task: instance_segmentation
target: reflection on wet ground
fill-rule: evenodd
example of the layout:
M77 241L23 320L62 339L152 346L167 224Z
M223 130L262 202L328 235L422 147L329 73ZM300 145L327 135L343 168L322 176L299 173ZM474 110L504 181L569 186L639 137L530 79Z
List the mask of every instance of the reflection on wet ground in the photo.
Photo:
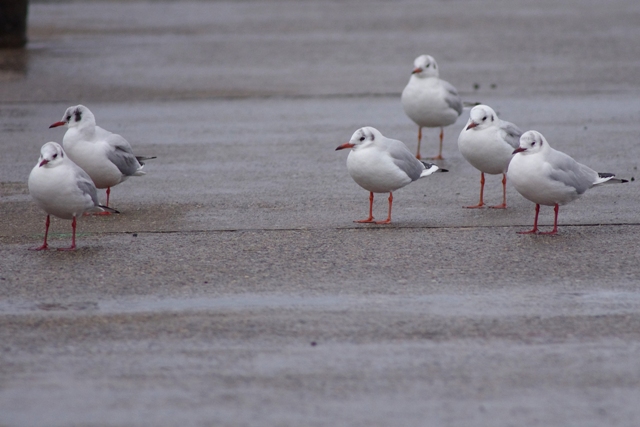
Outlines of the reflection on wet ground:
M179 298L135 297L96 301L54 302L40 302L13 300L0 302L0 315L33 315L39 312L80 315L84 313L91 315L99 313L103 315L145 313L226 312L252 310L341 311L354 310L414 313L427 313L439 316L508 316L525 315L532 316L569 315L574 314L595 316L634 313L640 311L640 292L617 291L525 293L504 291L471 296L442 294L413 296L356 296L332 295L314 296L283 294L244 294L217 297Z
M0 81L4 81L8 80L21 78L25 77L28 71L28 67L29 51L26 49L0 49Z

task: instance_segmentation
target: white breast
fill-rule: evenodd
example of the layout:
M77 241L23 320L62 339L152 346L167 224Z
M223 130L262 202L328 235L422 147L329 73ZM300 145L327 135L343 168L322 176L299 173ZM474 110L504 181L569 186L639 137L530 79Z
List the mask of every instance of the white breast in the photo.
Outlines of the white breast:
M551 165L543 160L543 156L539 155L530 155L516 154L511 161L508 171L508 178L521 195L534 203L543 205L552 206L556 204L566 204L576 199L580 196L574 188L556 180L550 179L550 174L552 169Z
M482 172L490 174L500 174L506 172L508 166L511 159L514 148L504 141L500 135L499 127L490 127L486 129L478 130L471 129L462 131L459 137L458 142L459 149L464 158L474 167Z
M412 182L409 176L397 166L393 162L389 154L374 147L364 147L359 149L355 149L350 152L347 161L347 168L349 173L356 183L366 190L376 193L384 193L391 192L403 187Z
M401 100L405 113L418 125L424 127L444 127L455 123L459 115L457 111L448 106L445 100L448 93L438 78L434 77L421 79L412 77L402 93Z

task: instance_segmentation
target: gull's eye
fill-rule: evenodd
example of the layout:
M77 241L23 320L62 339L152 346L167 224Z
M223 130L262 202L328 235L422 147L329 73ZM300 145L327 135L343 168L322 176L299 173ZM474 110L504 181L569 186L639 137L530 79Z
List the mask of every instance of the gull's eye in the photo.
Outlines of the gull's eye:
M360 137L359 141L364 141L365 139L365 137L363 136L361 137Z
M532 147L536 145L536 143L534 140L531 145L532 145Z
M52 158L55 158L53 159L57 158L57 153L53 155Z
M482 119L482 121L486 121L487 117L488 116L484 116Z
M69 122L71 118L71 117L69 114L66 118L66 121Z

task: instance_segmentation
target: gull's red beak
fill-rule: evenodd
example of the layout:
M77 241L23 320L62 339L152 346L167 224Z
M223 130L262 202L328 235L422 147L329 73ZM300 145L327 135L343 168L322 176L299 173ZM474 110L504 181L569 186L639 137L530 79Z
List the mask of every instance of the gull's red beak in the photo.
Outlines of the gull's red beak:
M348 148L352 148L356 145L349 142L346 143L341 145L336 148L336 151Z
M413 74L421 73L423 70L422 68L418 67L416 68L412 71L412 75Z
M46 164L50 162L46 159L44 159L40 162L39 167L41 167Z
M477 127L478 125L477 123L472 121L467 127L466 130L467 130Z
M526 151L527 149L522 147L518 147L518 148L514 150L512 154L514 154Z
M66 125L66 122L62 121L58 121L60 122L57 122L49 126L49 128L53 128L61 126Z

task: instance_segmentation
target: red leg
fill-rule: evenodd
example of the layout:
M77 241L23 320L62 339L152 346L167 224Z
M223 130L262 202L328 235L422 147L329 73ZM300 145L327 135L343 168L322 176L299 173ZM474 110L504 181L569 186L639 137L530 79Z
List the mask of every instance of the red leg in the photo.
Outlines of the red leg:
M374 219L372 214L372 210L374 197L374 193L370 191L370 198L369 196L370 205L369 212L369 216L367 219L354 221L354 222L359 223L370 223L374 222Z
M100 211L102 212L98 212L91 214L86 214L86 213L83 215L98 215L102 216L111 215L111 212L107 211ZM110 192L110 188L109 186L106 190L106 194L107 198L106 197L106 202L105 206L109 207Z
M391 222L391 217L392 205L393 197L391 191L388 199L389 205L388 214L388 218L385 220L376 222L376 224L387 224Z
M441 128L439 146L439 154L435 157L430 158L433 160L443 160L442 152L443 142L444 131L442 127Z
M68 248L58 248L58 251L70 251L75 250L76 246L76 241L75 243L76 237L76 217L74 214L72 221L72 243L70 247Z
M505 173L503 173L502 186L503 184L503 203L499 205L493 206L491 206L491 208L498 209L506 209L507 205L506 204L506 186L507 178Z
M46 225L44 238L44 242L42 246L34 248L30 248L30 250L38 251L40 250L44 250L48 249L47 239L48 235L48 232L50 224L50 217L51 216L47 215L45 225Z
M419 126L418 139L417 152L416 157L417 159L421 159L420 150L421 141L422 137L422 127Z
M558 217L559 209L559 205L557 204L555 204L554 209L554 214L555 212L554 219L554 227L552 231L548 232L542 232L539 234L553 235L557 234L558 229L557 228Z
M478 205L470 206L465 207L471 209L477 208L480 208L484 206L483 199L483 191L485 183L485 177L483 172L481 172L481 176L480 181L481 185L480 192L480 199Z
M539 204L536 204L535 213L535 217L534 222L533 229L528 231L518 232L518 234L534 234L538 232L538 228L537 225L539 212L540 206Z

